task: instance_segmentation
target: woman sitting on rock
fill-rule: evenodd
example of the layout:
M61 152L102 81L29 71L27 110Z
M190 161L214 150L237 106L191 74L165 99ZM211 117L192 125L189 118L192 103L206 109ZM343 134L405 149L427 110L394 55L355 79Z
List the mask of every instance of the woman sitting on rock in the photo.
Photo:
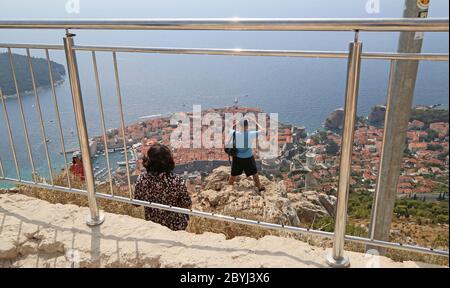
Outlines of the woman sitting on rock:
M139 200L178 207L190 209L192 204L184 179L172 172L176 166L171 152L167 146L155 144L148 150L147 155L143 160L143 164L147 171L139 176L135 185L135 198ZM189 219L188 215L145 207L145 220L152 221L161 224L173 230L185 230L188 224Z

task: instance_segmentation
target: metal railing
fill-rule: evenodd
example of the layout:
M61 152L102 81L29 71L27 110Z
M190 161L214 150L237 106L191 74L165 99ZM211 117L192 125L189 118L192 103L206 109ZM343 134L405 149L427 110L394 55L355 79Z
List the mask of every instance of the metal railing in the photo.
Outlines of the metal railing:
M8 53L30 162L32 166L33 181L27 181L22 178L17 158L13 135L6 104L0 86L0 96L1 100L17 177L16 179L6 177L3 163L0 157L0 181L58 191L84 195L88 197L91 213L87 225L98 225L105 221L97 206L96 198L110 200L217 220L315 236L334 239L332 253L327 259L331 266L346 266L349 260L344 256L344 242L347 241L375 246L443 256L448 257L450 252L377 240L345 235L353 140L362 59L381 60L391 61L391 66L397 61L448 61L449 54L362 52L363 45L358 36L361 31L376 32L402 32L449 32L449 19L237 19L157 19L77 20L54 20L50 21L32 20L0 20L0 29L65 29L64 45L6 44L0 43L0 48L6 48ZM176 207L133 199L133 195L127 149L126 137L117 53L138 53L241 56L270 57L325 58L348 59L347 86L345 105L345 117L341 150L339 184L336 214L335 233L263 222ZM86 190L73 188L68 175L68 187L55 185L52 178L50 184L38 182L36 175L32 151L25 117L15 71L13 55L10 49L26 49L31 72L33 68L29 49L45 50L49 71L49 76L52 82L50 50L60 50L65 51L80 148L82 153L86 182ZM155 30L228 30L251 31L354 31L355 38L347 52L321 51L276 50L220 49L149 47L127 47L77 46L74 42L74 36L68 29ZM118 101L127 175L127 182L129 197L114 195L107 141L100 78L97 65L96 52L111 52ZM76 55L77 50L91 52L107 164L110 194L96 192L94 177L89 149L89 144ZM65 143L56 93L54 87L52 91L56 114L62 151L66 157ZM33 89L40 117L42 137L46 143L46 132L42 119L37 88L33 78ZM52 174L51 162L48 156L48 146L45 147L50 174Z
M57 20L59 19L45 21L37 20L22 20L18 19L10 20L0 20L0 29L93 29L98 30L102 29L111 30L227 30L250 31L367 31L382 32L390 31L397 32L401 31L422 32L448 32L448 19L441 18L429 19L386 18L380 19L316 19L312 18L306 19L291 19L287 18L277 19L242 18L208 19L191 19L111 19Z

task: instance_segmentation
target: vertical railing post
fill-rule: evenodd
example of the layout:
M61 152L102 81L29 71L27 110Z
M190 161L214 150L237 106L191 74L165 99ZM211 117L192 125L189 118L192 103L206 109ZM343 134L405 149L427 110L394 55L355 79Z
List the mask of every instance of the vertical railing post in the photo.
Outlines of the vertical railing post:
M412 107L414 103L414 94L418 77L419 67L420 61L392 61L390 75L384 125L384 131L380 165L374 198L372 208L372 213L369 228L369 237L376 240L389 241L397 193L397 189L404 161L404 151L406 147L407 139L408 123L410 122ZM399 37L398 53L421 53L424 41L424 37L423 33L410 32L402 32ZM417 1L413 0L405 0L403 18L427 18L430 4L417 5ZM366 251L374 249L381 255L386 254L386 249L368 245Z
M75 50L73 49L74 43L73 37L76 35L67 32L64 38L64 46L70 83L76 123L81 151L86 184L90 211L90 215L87 220L87 225L94 226L102 224L104 220L104 216L100 212L97 205L95 195L95 183L90 152L89 142L87 129L84 109L79 76Z
M361 65L362 43L358 38L360 32L356 31L354 42L350 43L347 77L344 124L342 136L339 179L336 213L334 237L333 246L331 254L327 256L327 263L333 267L348 267L350 264L349 258L344 255L344 246L346 229L347 215L347 208L352 161L352 157L354 134L354 130L356 122L357 103Z

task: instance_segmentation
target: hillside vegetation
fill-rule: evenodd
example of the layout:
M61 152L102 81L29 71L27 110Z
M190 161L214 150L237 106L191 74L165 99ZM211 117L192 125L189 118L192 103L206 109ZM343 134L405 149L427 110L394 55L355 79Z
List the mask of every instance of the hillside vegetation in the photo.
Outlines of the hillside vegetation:
M16 54L12 54L13 56L17 80L19 88L19 92L31 91L33 89L28 60L27 56ZM2 89L4 95L14 95L16 91L10 66L9 53L0 53L0 86ZM38 88L47 88L51 86L50 81L48 65L46 59L32 57L32 63L36 81ZM58 63L52 61L52 68L54 84L63 81L63 78L66 74L64 66Z
M425 127L428 128L430 124L438 122L443 122L448 123L449 121L449 110L443 109L435 109L425 110L417 109L413 109L411 115L411 121L416 120L418 120L425 123Z

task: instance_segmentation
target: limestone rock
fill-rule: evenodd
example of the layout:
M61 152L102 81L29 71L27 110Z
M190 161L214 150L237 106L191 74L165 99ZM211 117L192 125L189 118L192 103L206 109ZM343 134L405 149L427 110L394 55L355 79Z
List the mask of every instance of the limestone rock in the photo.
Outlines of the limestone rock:
M327 214L326 210L321 206L316 205L310 202L302 200L293 204L294 209L296 209L297 213L298 216L300 220L306 222L310 222L314 221L314 219L321 217L328 215Z
M213 207L216 207L219 203L222 197L221 196L217 191L213 190L208 190L203 192L203 196L207 199L208 203Z
M373 107L370 114L369 113L368 119L369 123L376 126L382 126L384 125L386 109L386 106L381 105L377 105Z
M27 255L39 253L38 252L39 243L36 241L27 241L19 246L18 249L18 253L21 255Z
M37 253L60 254L65 251L63 242L57 241L58 233L55 229L48 228L37 230L39 229L26 228L19 237L19 240L17 244L19 253L22 255ZM62 206L57 204L54 206Z
M326 120L324 125L326 129L328 129L334 131L340 130L343 128L344 120L344 110L343 108L339 108L339 109L334 110Z
M327 195L322 193L318 197L320 202L327 212L327 213L333 217L335 216L335 212L337 199L336 197L331 195Z
M11 239L0 239L0 260L11 259L13 259L17 257L18 253L17 248L13 240Z
M215 173L210 174L205 181L207 183L205 187L203 188L206 190L213 190L220 191L224 186L228 180L231 170L229 167L220 167L213 171L215 171Z
M277 186L278 194L280 197L287 198L288 196L287 190L285 185L283 184L285 183L279 182Z
M19 194L0 194L0 219L4 219L0 239L0 267L79 267L83 268L102 267L185 267L205 267L210 268L227 267L232 268L287 267L291 268L328 267L324 255L330 252L323 248L313 247L307 243L292 239L272 236L256 239L245 237L237 237L228 241L223 234L206 233L198 235L180 231L175 232L155 223L127 216L105 213L106 220L101 226L92 228L85 226L85 216L89 214L89 208L70 205L56 205ZM288 218L294 216L288 199L276 196L272 191L266 196L251 195L248 203L236 195L245 191L236 192L235 199L241 199L242 205L250 205L249 208L265 206L275 210L275 214ZM379 257L379 267L437 267L433 265L414 262L397 263L387 257ZM353 267L365 267L367 260L365 254L346 251L346 255L350 257ZM33 233L33 229L39 229L39 233ZM17 238L24 242L17 243Z
M234 186L227 185L230 169L229 167L219 167L212 172L205 180L204 190L199 193L193 193L193 207L199 210L225 214L242 215L247 218L256 219L272 223L294 226L300 226L302 221L311 222L316 218L334 214L335 197L324 195L320 197L318 192L312 191L308 191L301 193L288 193L283 181L278 182L270 181L265 177L260 175L261 182L266 187L266 191L261 194L256 189L252 178L239 177Z

